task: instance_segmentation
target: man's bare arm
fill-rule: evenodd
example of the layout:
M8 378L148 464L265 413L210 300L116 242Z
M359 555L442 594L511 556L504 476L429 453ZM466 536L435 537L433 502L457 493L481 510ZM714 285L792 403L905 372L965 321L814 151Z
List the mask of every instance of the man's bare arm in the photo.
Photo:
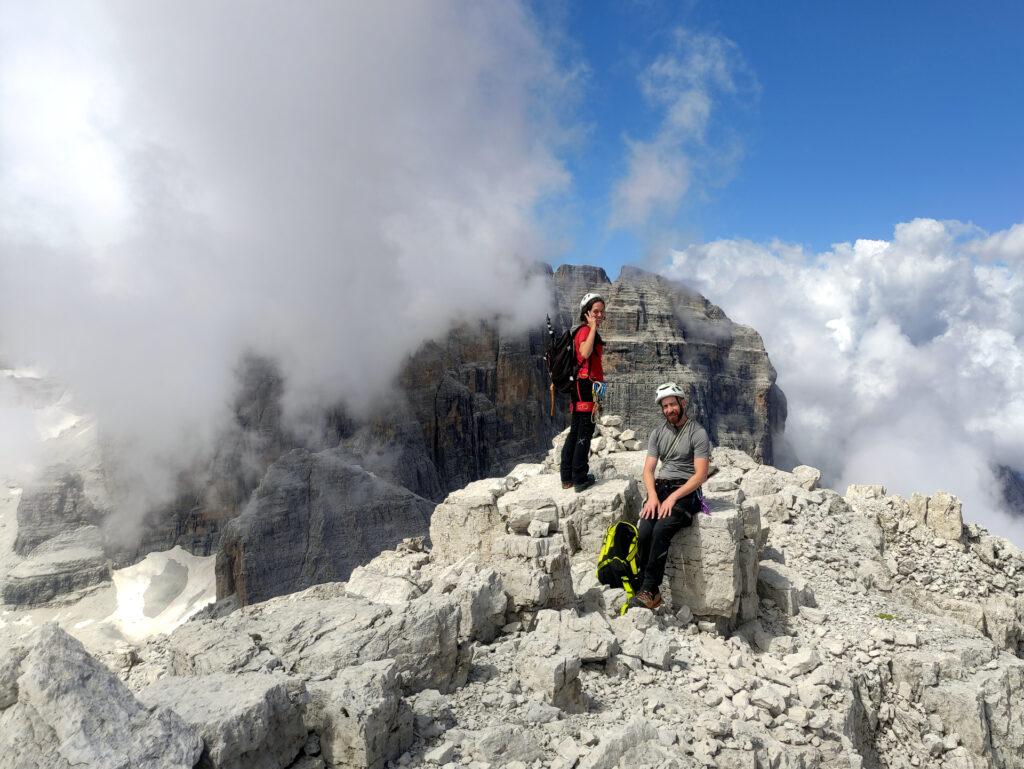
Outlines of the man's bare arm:
M645 461L643 473L643 481L647 496L645 504L641 513L641 518L654 517L659 504L655 488L655 473L658 461L657 457L648 456Z

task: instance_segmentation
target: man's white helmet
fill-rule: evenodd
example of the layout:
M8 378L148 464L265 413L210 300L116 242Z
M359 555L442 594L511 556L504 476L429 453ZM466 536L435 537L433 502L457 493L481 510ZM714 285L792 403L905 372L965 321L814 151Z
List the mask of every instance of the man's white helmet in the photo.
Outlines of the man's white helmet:
M659 385L656 391L656 405L660 405L661 402L665 397L674 396L681 399L685 399L685 392L674 382L670 382Z
M603 297L596 293L587 293L581 300L579 305L581 312L587 305L587 304L594 300L605 301Z

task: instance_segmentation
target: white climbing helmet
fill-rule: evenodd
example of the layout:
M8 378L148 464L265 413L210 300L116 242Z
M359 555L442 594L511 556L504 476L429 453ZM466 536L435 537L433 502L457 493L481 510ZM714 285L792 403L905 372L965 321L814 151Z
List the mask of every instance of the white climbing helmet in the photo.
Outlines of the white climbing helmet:
M595 300L605 301L603 297L596 293L586 293L581 300L579 306L581 311L591 302Z
M685 400L685 392L674 382L668 382L658 386L656 393L656 405L660 405L661 401L666 397L673 396Z

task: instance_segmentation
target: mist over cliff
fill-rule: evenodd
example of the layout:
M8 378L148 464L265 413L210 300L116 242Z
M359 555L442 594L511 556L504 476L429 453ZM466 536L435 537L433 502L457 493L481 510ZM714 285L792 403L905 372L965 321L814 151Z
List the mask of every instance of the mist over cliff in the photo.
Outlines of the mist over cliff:
M163 7L114 2L64 5L4 3L0 28L0 275L0 354L9 367L31 366L72 391L77 411L92 414L152 501L168 495L176 472L209 449L218 430L229 422L235 366L246 351L269 356L285 371L284 417L298 423L304 413L340 401L359 414L390 400L395 376L411 353L461 320L485 317L511 329L543 317L549 297L530 266L547 254L546 238L533 213L538 202L561 189L568 178L555 152L562 140L551 97L566 86L529 13L514 3L359 6L316 1L296 8L261 2L240 12L228 4L186 3ZM3 456L31 457L32 430L24 429Z

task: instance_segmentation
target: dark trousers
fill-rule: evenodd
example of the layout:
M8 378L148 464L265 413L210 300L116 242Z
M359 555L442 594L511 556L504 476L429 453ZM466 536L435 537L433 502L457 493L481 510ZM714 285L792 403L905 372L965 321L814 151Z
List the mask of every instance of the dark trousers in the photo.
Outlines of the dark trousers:
M593 402L592 383L588 380L577 381L570 396L573 407L570 429L561 453L560 473L563 484L579 484L584 483L589 472L589 463L590 447L595 428L591 411L575 411L576 402Z
M699 492L694 492L679 500L673 507L671 515L665 518L641 519L638 523L638 579L642 589L654 594L659 592L664 575L668 552L673 537L680 529L690 526L701 508ZM686 481L655 480L655 489L660 503Z

